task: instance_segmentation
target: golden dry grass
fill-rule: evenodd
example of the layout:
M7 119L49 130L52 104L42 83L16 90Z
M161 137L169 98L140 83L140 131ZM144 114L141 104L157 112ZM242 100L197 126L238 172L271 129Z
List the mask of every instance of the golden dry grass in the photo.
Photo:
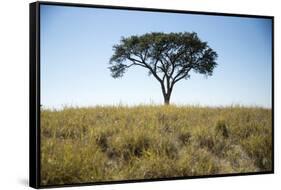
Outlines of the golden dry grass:
M218 108L212 108L193 106L138 106L134 107L118 106L108 106L104 107L82 108L65 108L61 110L51 110L45 109L41 110L41 185L56 185L61 184L136 179L206 175L249 172L268 171L272 170L272 113L271 109L257 108L250 108L237 106Z

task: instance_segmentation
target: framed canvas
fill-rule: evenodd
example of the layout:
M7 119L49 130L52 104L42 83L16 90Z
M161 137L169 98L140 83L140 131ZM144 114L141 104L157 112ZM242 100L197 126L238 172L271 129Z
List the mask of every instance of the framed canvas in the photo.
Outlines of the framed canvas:
M274 171L274 17L270 16L234 14L160 9L49 2L35 2L30 4L30 187L38 188L151 181L263 174L270 174Z

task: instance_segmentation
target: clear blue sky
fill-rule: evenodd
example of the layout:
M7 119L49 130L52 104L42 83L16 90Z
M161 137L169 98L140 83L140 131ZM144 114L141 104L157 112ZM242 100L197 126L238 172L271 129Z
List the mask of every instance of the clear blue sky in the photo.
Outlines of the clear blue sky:
M152 103L157 104L163 104L163 99L159 83L142 68L135 67L127 71L122 79L113 79L108 68L109 59L113 53L112 46L120 41L121 36L140 35L150 32L196 32L202 41L206 41L218 54L218 65L212 76L207 78L203 75L192 73L190 79L181 81L175 86L171 99L171 103L178 104L199 104L205 106L225 106L233 104L239 104L249 106L271 107L271 86L272 82L271 51L272 46L271 41L271 20L267 19L183 14L135 11L72 7L41 5L41 105L50 108L58 108L64 105L78 106L115 105L120 103L129 105L146 104Z

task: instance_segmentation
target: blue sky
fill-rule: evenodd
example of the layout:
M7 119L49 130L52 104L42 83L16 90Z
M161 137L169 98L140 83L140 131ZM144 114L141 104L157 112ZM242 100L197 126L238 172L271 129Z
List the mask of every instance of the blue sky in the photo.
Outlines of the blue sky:
M196 32L202 41L206 41L218 54L217 65L212 76L207 78L203 75L192 73L190 79L181 81L175 85L171 98L171 103L178 104L198 104L204 106L225 106L235 104L250 106L256 106L271 107L271 90L272 79L271 53L272 49L271 38L271 19L232 17L183 14L150 12L73 7L45 5L41 5L41 84L41 103L44 107L53 108L58 108L65 105L74 106L115 105L121 104L132 105L155 103L153 104L163 104L163 98L159 83L142 68L136 67L128 70L121 79L113 79L108 68L109 59L113 53L112 46L120 41L122 36L140 35L150 32Z

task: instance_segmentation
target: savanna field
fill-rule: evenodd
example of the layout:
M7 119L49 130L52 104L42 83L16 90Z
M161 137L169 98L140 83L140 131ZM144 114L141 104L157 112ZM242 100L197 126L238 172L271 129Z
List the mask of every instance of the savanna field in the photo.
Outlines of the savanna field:
M138 106L134 107L118 106L110 106L86 108L66 108L58 110L41 109L41 185L50 185L121 180L127 180L206 175L266 171L270 171L272 167L272 109L254 107L250 108L237 106L216 108L193 106Z

